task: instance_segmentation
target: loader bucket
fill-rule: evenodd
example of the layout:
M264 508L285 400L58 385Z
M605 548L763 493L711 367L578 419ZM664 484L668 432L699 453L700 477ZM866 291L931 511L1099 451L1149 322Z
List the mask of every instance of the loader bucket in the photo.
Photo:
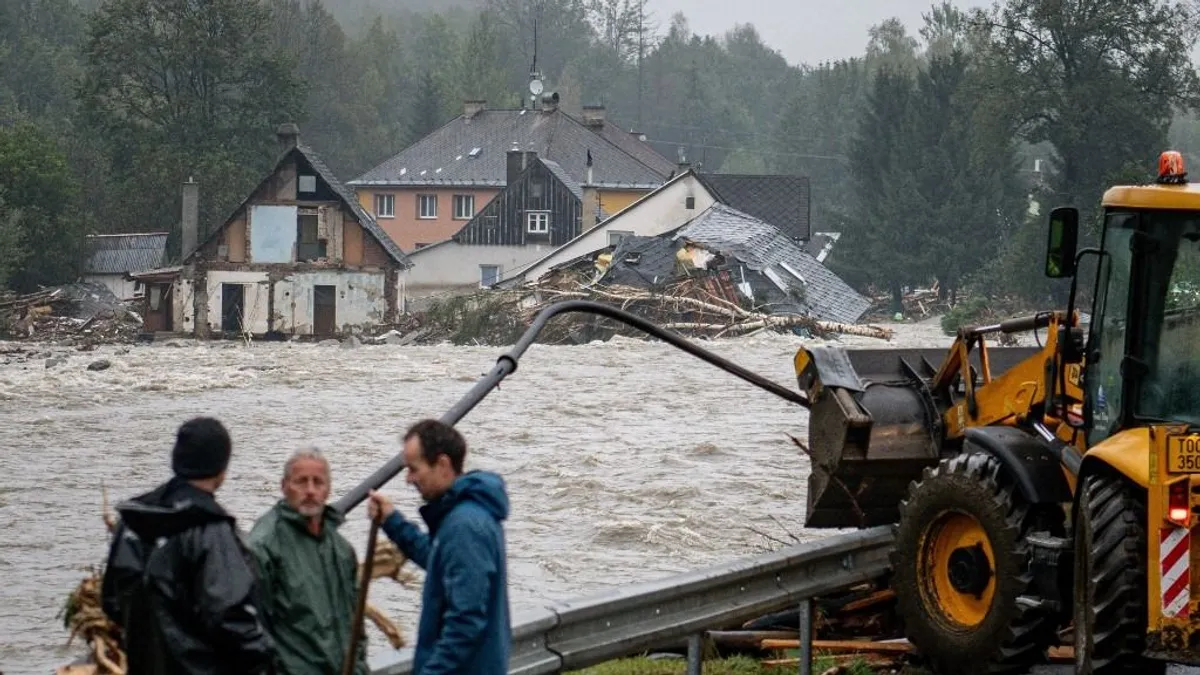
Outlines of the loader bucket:
M940 349L845 350L838 348L815 348L808 350L808 362L799 376L801 390L818 391L811 404L809 423L809 446L813 466L809 477L806 528L869 527L897 522L899 505L906 494L909 483L919 477L924 468L936 464L944 453L942 415L951 402L936 399L927 385L948 353ZM1032 348L988 348L991 376L996 377L1039 350ZM976 371L980 368L976 357L971 360Z

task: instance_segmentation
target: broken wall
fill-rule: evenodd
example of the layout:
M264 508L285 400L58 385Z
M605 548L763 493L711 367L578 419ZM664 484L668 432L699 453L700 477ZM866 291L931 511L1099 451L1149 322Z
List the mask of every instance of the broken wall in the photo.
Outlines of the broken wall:
M243 314L242 319L245 329L254 334L266 334L269 329L270 284L267 272L229 271L210 270L206 276L207 302L207 326L213 333L220 333L222 326L222 284L243 284Z
M277 205L255 204L250 207L250 258L256 263L288 263L293 262L297 231L298 207L293 205Z
M309 335L314 333L315 308L314 303L314 286L333 286L336 290L335 323L339 332L355 332L366 326L384 323L388 305L385 291L387 278L384 272L331 271L293 272L273 283L274 306L273 330L291 334Z

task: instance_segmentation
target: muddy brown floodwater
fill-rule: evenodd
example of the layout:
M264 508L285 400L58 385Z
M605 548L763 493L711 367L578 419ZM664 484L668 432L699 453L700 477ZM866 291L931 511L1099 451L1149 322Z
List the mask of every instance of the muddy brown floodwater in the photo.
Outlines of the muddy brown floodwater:
M103 347L89 354L47 347L66 361L47 369L44 356L0 365L0 667L4 674L46 673L79 655L78 645L68 648L59 613L66 596L91 567L102 564L108 543L101 516L101 485L106 486L112 503L149 489L169 476L169 450L175 428L192 415L215 415L229 426L235 442L230 478L218 496L246 528L278 498L279 473L286 455L302 444L317 444L331 457L335 499L399 451L398 434L419 417L438 417L494 365L504 348L359 346L276 343L186 343L182 346ZM507 479L513 514L506 524L513 609L600 591L611 585L642 581L765 551L772 544L752 528L787 539L783 526L802 537L828 533L802 531L808 463L786 436L807 434L804 411L662 343L617 338L609 343L529 349L518 370L459 424L473 450L469 467L496 470ZM761 335L710 343L715 352L794 389L792 358L804 341L794 336ZM413 637L420 593L383 579L372 586L371 599ZM893 347L949 345L934 324L897 326ZM362 556L367 532L365 508L353 511L343 531ZM420 496L397 480L385 488L405 513L414 515ZM882 347L884 341L846 337L847 346ZM369 629L372 654L387 646L380 634ZM89 371L87 365L102 358L112 362L107 370Z

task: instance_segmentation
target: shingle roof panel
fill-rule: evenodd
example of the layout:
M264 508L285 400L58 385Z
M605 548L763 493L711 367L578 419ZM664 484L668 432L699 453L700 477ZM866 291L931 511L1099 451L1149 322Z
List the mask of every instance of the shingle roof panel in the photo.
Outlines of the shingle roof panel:
M717 197L724 204L776 226L793 239L806 240L810 238L810 206L811 200L809 178L801 176L779 175L699 174L699 178Z
M135 234L101 235L89 237L91 252L86 268L89 274L123 274L129 272L138 272L159 267L165 264L168 233L139 233Z
M570 116L558 110L551 112L528 110L485 110L470 118L462 115L349 183L353 185L469 185L499 187L505 185L507 176L507 152L511 149L534 151L539 157L556 162L579 184L587 183L587 157L590 150L593 161L593 181L597 186L648 189L660 186L666 178Z
M711 250L735 257L751 269L766 274L767 270L793 288L803 289L804 301L791 302L798 312L823 320L855 324L867 310L871 303L774 226L719 202L693 220L675 235L676 239L687 239ZM803 280L798 279L791 271L798 272Z

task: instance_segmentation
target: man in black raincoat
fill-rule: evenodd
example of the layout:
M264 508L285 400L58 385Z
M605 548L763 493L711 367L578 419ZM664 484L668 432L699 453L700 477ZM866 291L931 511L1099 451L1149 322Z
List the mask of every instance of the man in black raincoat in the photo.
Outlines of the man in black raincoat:
M225 428L214 418L196 418L180 426L172 454L173 478L156 489L117 506L121 521L113 537L102 586L104 612L123 629L129 675L244 675L268 672L274 650L255 603L256 582L249 554L241 543L234 518L215 500L214 493L223 483L231 452L231 440Z

